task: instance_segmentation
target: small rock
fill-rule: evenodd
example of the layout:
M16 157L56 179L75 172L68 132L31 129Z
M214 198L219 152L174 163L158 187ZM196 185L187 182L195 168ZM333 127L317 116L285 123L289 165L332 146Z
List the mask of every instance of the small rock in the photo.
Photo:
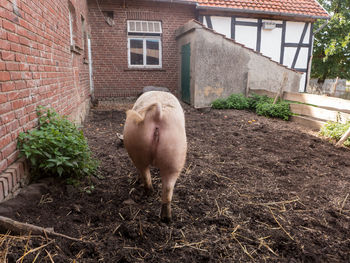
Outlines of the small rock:
M123 204L130 205L135 205L136 204L135 201L129 198L130 199L125 200L123 203Z

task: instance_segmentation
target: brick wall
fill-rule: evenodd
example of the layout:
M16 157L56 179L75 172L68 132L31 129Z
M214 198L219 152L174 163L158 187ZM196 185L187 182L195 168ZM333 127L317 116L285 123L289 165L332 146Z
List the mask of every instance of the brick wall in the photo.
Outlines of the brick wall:
M87 4L85 0L47 0L43 1L33 0L1 0L0 5L0 201L10 194L27 170L21 159L17 164L18 154L16 147L18 134L36 126L37 122L35 109L39 105L46 105L54 108L61 114L67 115L73 120L82 121L88 109L90 92L88 66L86 58L86 50L82 25L82 20L84 20L86 32L89 32ZM74 10L74 38L75 44L71 50L69 23L69 8Z
M193 6L184 4L165 3L152 1L142 1L138 0L132 1L117 0L113 1L108 0L100 1L98 6L95 0L88 1L89 9L89 19L91 23L92 39L92 48L93 58L95 95L97 99L104 99L113 97L134 96L138 94L144 86L160 86L169 88L171 91L176 92L178 87L178 77L179 72L178 65L179 55L176 48L175 29L176 29L195 17L195 10ZM161 21L163 33L162 36L162 69L137 70L128 68L127 53L127 19ZM113 19L114 25L111 26L107 23L103 13L106 11L113 11L114 18Z

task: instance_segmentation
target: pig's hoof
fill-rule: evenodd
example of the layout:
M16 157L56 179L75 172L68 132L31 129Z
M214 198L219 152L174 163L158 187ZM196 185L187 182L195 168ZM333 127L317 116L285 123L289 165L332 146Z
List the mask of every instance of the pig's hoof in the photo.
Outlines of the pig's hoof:
M168 204L162 204L161 211L161 221L165 223L170 223L171 221L171 208L170 203Z

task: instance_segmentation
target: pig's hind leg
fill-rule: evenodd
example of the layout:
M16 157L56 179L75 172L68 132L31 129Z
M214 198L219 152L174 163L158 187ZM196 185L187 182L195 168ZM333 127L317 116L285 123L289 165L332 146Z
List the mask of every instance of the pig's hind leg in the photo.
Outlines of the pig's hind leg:
M172 215L171 208L171 204L173 193L174 187L177 179L179 175L179 173L164 174L160 170L162 182L162 200L161 213L160 218L161 216L161 221L168 223L171 221Z
M145 192L148 196L149 195L153 193L153 188L151 178L150 169L148 165L147 167L143 168L138 168L139 172L139 178L141 182L144 186Z

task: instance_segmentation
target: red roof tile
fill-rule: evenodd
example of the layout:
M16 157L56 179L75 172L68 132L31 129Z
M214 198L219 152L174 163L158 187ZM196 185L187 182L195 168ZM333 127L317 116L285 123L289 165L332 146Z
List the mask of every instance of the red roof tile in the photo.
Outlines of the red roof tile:
M329 14L325 10L316 0L194 0L194 2L197 2L200 8L218 8L229 9L237 11L241 10L245 12L260 13L267 13L279 15L298 16L302 16L316 18L329 18Z

